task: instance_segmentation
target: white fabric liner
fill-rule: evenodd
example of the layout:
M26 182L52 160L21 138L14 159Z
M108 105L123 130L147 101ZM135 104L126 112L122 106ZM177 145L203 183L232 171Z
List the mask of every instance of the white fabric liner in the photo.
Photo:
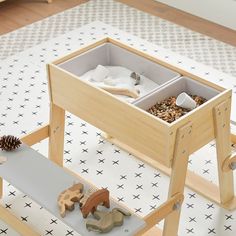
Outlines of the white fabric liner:
M92 73L94 69L99 65L105 66L110 70L112 75L117 78L129 75L133 72L135 72L141 75L141 85L136 87L141 90L141 95L139 98L148 93L153 91L161 86L170 82L181 76L178 73L167 68L154 62L128 50L115 45L111 43L105 43L101 45L89 50L58 65L58 66L71 73L83 79L88 80ZM135 99L125 98L131 102Z
M122 88L128 88L138 90L140 91L139 97L143 97L149 93L154 89L159 86L159 85L150 79L142 75L141 76L140 84L135 86L134 85L134 79L130 77L130 73L134 72L124 67L118 66L104 66L109 70L109 74L115 83L115 84L111 86ZM95 69L93 69L89 71L80 76L80 79L84 80L98 86L110 86L103 82L91 82L93 74ZM119 95L114 95L129 102L133 102L135 99L130 97Z
M216 96L221 93L219 91L213 88L191 79L187 77L180 77L171 83L167 85L164 86L158 90L134 102L134 106L135 105L144 110L147 110L158 102L160 102L165 99L169 98L171 96L176 96L176 97L183 92L185 92L189 94L196 95L203 97L208 100L208 101Z

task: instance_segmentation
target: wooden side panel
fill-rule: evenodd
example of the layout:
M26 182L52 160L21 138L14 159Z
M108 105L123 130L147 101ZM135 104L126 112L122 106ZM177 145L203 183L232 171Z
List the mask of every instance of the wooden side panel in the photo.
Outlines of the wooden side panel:
M116 98L107 92L89 85L89 84L78 79L73 75L53 65L49 67L52 98L53 103L87 121L91 124L95 126L144 154L145 154L154 159L159 161L166 166L170 166L170 155L169 150L167 147L167 135L169 127L166 123L162 121L158 122L153 116L143 111Z
M231 90L226 90L222 92L221 93L221 94L212 99L210 103L204 105L196 109L192 115L191 113L191 116L182 117L182 118L178 120L178 123L173 123L173 126L171 126L171 132L170 132L173 136L174 138L176 135L177 129L188 122L192 122L192 137L194 141L195 142L191 142L190 147L190 154L196 151L214 139L215 139L214 122L214 117L213 110L214 112L214 107L223 102L230 99L231 97ZM174 153L174 151L175 139L170 139L170 148L172 153ZM230 120L229 118L228 123Z

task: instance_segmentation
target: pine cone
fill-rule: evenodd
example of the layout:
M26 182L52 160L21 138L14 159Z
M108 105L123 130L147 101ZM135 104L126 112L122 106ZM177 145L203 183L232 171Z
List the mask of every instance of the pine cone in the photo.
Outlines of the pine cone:
M20 148L21 143L22 143L19 138L15 137L11 135L5 135L0 138L0 148L3 150L7 151L11 151L18 148L19 146Z

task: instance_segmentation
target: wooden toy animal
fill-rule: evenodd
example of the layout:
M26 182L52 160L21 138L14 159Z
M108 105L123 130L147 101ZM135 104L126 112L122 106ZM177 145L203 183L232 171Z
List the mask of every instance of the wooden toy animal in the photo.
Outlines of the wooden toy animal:
M88 218L87 217L90 212L93 213L96 211L98 204L99 206L102 202L102 205L108 208L110 207L109 192L107 189L101 189L91 194L81 209L82 214L84 218Z
M86 224L86 229L87 227L88 231L93 231L101 233L106 233L112 230L115 226L119 226L123 225L123 221L125 216L129 216L131 215L130 212L127 211L123 209L118 208L111 209L113 210L109 212L97 211L94 212L94 217L98 220L88 220Z
M60 211L60 215L64 218L66 214L66 210L73 211L74 209L75 202L79 202L80 200L83 196L82 191L83 193L83 184L79 183L77 184L75 184L71 187L65 190L59 195L58 200L57 200Z
M93 193L97 191L97 189L95 188L91 188L87 190L85 194L84 192L84 195L81 199L79 205L80 203L80 208L82 208L88 199Z

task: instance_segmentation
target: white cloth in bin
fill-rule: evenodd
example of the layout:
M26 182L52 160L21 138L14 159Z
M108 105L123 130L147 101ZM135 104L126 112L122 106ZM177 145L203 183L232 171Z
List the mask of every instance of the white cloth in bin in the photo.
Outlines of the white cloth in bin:
M140 84L135 86L134 85L134 79L130 77L130 76L133 71L130 70L124 67L118 66L105 66L109 71L109 77L105 79L105 83L103 82L96 82L92 81L92 76L94 72L95 68L94 69L87 72L80 76L80 79L87 81L95 85L106 86L112 86L124 88L128 88L127 87L139 90L140 92L140 96L138 97L141 97L145 95L155 88L159 86L159 85L146 77L142 75L141 76ZM135 99L126 96L118 95L114 95L128 102L131 102L135 100Z

